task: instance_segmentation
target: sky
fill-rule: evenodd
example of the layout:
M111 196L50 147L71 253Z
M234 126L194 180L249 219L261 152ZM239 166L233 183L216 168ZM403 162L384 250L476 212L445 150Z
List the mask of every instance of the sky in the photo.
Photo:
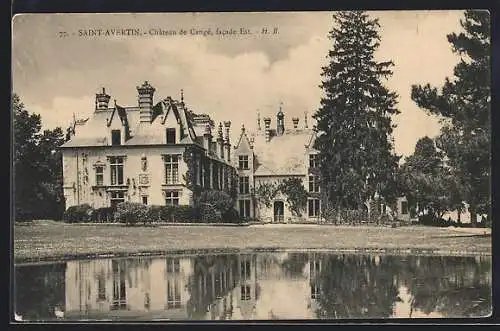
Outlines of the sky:
M71 123L74 113L77 118L88 118L95 109L95 94L104 88L119 105L132 106L137 104L137 86L146 80L156 88L155 102L168 96L178 98L183 88L186 105L197 113L208 113L216 122L227 120L232 122L231 136L234 143L243 123L249 131L256 127L257 111L262 117L269 116L274 120L281 102L286 121L298 116L302 125L307 110L309 118L318 108L323 93L319 86L321 82L321 67L327 64L326 56L332 44L327 35L333 25L332 12L282 12L278 13L194 13L88 14L27 14L14 16L12 58L13 92L18 94L28 110L40 114L44 128L66 127ZM410 97L411 85L428 83L440 87L446 78L453 76L453 68L460 59L452 51L446 37L448 33L461 31L460 22L464 11L375 11L368 14L379 19L381 42L375 56L378 61L393 60L393 76L383 83L397 93L401 113L392 119L397 126L394 132L396 154L406 156L412 154L417 140L426 135L432 137L438 134L440 126L438 120L417 107ZM144 36L80 36L81 30L96 29L124 29L129 28L144 32ZM215 35L216 28L223 30L232 29L248 29L253 33L248 35ZM171 36L149 34L150 30L178 31L185 30L188 34ZM191 29L212 31L213 35L191 35ZM269 34L262 34L262 29L267 29ZM273 35L274 27L279 32Z

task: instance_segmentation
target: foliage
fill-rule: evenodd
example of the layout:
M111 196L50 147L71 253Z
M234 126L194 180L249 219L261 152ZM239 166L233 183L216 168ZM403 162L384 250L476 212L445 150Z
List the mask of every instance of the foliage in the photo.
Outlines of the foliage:
M14 94L12 99L14 142L14 194L15 216L16 220L43 218L60 219L64 211L64 198L62 190L62 158L58 147L65 142L64 134L61 128L41 132L42 124L40 115L30 114L21 101L18 95Z
M279 186L279 189L286 197L287 202L291 211L293 215L298 216L302 216L302 211L306 208L308 199L308 193L302 184L301 179L294 177L285 179Z
M149 205L147 206L147 210L146 217L148 222L151 223L157 222L161 221L162 217L162 211L165 206L153 205Z
M110 222L114 221L114 214L116 211L116 207L102 207L94 210L92 214L92 221L101 223L106 222Z
M389 195L395 191L395 173L399 157L393 154L392 132L395 126L390 117L399 113L396 107L396 93L389 91L381 81L392 75L392 61L376 62L373 55L379 46L380 38L378 32L379 25L378 20L370 18L364 11L336 12L333 16L335 24L328 36L334 44L328 54L329 64L323 68L321 87L325 94L320 107L313 117L317 120L318 137L314 147L320 151L319 161L326 201L337 209L359 209L365 201L376 194Z
M451 168L451 172L459 181L461 198L468 203L471 219L475 224L477 212L489 214L491 205L490 190L491 162L490 147L491 87L490 76L490 52L491 48L490 35L490 13L485 10L467 10L461 24L464 31L458 34L454 33L447 35L448 40L452 47L453 52L461 57L459 62L454 69L454 77L451 79L447 77L443 85L439 90L429 84L412 86L412 98L418 106L433 114L441 117L443 125L440 135L437 140L437 146L445 152L447 165Z
M242 220L241 218L238 211L236 209L232 208L222 214L222 218L223 222L228 223L239 223L243 222L243 218Z
M186 205L180 205L176 206L170 206L171 216L172 221L175 222L188 223L192 223L199 222L199 210L196 208L192 206Z
M460 196L455 193L460 191L459 183L448 168L444 165L442 152L437 150L434 141L428 137L423 137L417 142L414 153L410 156L406 158L405 162L401 167L401 179L403 182L404 190L409 202L410 207L431 214L437 219L441 218L446 211L461 207L461 202Z
M145 222L147 218L147 206L141 203L123 202L117 205L116 213L115 214L118 221L126 223L128 225L133 225L141 221Z
M256 199L261 203L265 205L267 208L271 208L273 199L274 199L279 191L279 186L274 183L263 183L256 187L255 192Z
M217 190L204 190L201 194L198 203L203 204L209 204L215 207L216 210L221 213L225 213L229 210L233 208L234 204L233 198L227 193L223 191Z
M80 205L72 206L67 209L64 213L63 216L63 220L64 220L69 223L74 223L89 222L91 221L94 210L89 204L82 204Z
M213 223L220 222L221 220L221 214L219 210L217 209L215 205L208 203L203 203L199 206L200 214L200 219L201 223Z
M186 184L186 187L192 190L195 185L196 187L196 168L197 166L195 158L196 155L194 147L186 147L186 148L183 154L183 159L187 166L186 174L184 179Z

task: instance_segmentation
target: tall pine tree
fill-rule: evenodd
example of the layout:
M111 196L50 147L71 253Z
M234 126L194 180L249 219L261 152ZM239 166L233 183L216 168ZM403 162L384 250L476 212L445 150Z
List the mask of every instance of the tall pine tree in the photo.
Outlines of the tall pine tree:
M489 214L490 210L490 176L491 170L490 131L490 101L490 17L488 11L468 10L465 14L465 19L461 21L461 25L465 31L458 34L454 33L449 34L447 38L454 52L460 55L461 59L454 69L454 79L446 78L444 84L440 90L428 84L424 86L412 86L412 98L418 106L433 114L441 116L443 127L437 141L438 147L444 151L447 158L447 162L460 182L462 199L469 204L471 222L475 225L477 212Z
M370 18L367 13L360 11L348 11L333 14L334 26L328 35L334 44L328 54L329 64L323 68L321 89L325 92L319 110L314 114L319 134L314 146L320 151L320 166L325 197L329 205L335 206L337 210L344 208L357 209L376 194L394 197L393 184L399 157L393 153L392 133L395 126L391 120L391 116L400 113L397 109L397 94L388 90L383 84L383 80L391 76L393 61L377 62L374 58L374 53L379 46L380 41L378 20Z

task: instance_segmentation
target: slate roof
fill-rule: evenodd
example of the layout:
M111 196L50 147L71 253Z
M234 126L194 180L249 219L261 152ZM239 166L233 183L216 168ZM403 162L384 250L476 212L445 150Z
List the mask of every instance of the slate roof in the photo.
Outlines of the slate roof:
M104 110L99 110L93 113L85 124L76 126L76 134L67 142L60 147L74 147L105 146L111 145L108 136L109 134L108 127L115 116L118 116L121 123L128 132L129 139L127 139L123 145L129 146L138 145L151 145L164 144L164 123L167 117L168 112L173 111L183 132L183 137L180 142L186 144L193 143L202 144L192 124L188 119L183 104L169 97L159 102L152 109L152 123L140 123L140 112L138 107L122 107L118 106Z
M307 156L309 152L306 146L312 147L315 135L315 132L311 129L295 129L293 130L287 130L282 136L273 136L269 142L265 142L265 134L259 134L254 137L253 149L255 156L255 169L254 176L297 175L302 175L306 174L308 169Z

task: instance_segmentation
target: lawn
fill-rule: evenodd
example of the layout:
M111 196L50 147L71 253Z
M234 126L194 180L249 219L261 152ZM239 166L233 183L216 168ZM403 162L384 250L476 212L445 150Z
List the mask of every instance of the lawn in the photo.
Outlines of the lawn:
M491 235L453 231L447 228L416 226L407 226L395 228L366 226L292 225L220 226L186 226L128 227L119 225L67 224L47 221L25 225L14 225L14 256L16 262L68 258L82 256L93 256L103 254L123 254L179 250L228 249L299 249L378 250L383 249L387 252L398 252L410 250L414 253L420 251L442 254L491 254Z

